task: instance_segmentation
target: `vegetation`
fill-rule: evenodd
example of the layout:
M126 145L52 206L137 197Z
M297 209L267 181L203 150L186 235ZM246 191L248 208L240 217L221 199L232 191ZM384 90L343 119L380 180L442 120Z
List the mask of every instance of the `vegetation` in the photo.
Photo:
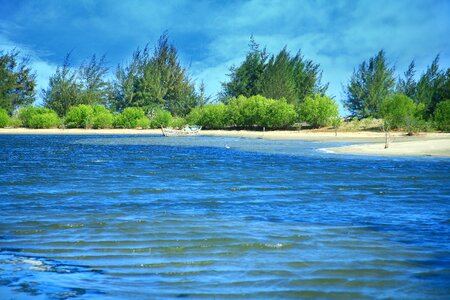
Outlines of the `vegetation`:
M2 128L7 127L10 123L10 118L7 111L5 109L1 108L0 109L0 128Z
M434 112L434 120L436 128L443 131L450 132L450 100L444 100L446 101L439 102L436 106L436 108Z
M413 100L406 96L402 94L396 94L388 98L384 101L381 107L381 114L384 118L385 124L386 129L398 129L402 128L406 130L411 133L418 131L421 121L421 117L423 110L423 104L416 105Z
M150 125L150 120L146 117L144 112L142 108L132 107L128 107L123 110L123 112L115 116L114 121L114 126L121 128L135 128L139 127L144 128L148 128Z
M285 128L295 122L297 114L293 105L288 103L285 99L278 100L268 99L262 96L258 95L247 98L243 96L231 99L228 106L230 125L240 127L251 128L255 127L276 129Z
M161 126L166 127L168 127L172 122L172 116L170 112L163 110L162 111L161 109L156 111L150 121L151 121L150 126L153 128L160 128Z
M276 55L268 55L265 49L261 50L252 38L250 42L250 49L245 59L239 67L230 67L230 81L223 84L222 101L226 103L232 98L241 96L249 97L259 95L269 98L276 99L286 99L288 103L296 105L304 101L306 96L318 93L324 94L328 86L321 83L321 74L320 65L306 59L298 52L296 56L291 56L285 47Z
M129 63L117 66L113 81L107 79L109 69L104 55L99 59L95 54L75 69L70 63L70 53L66 55L63 63L50 78L48 87L42 91L44 108L30 107L35 98L36 76L29 67L29 60L20 58L19 51L0 52L0 126L51 127L60 125L63 118L66 127L83 128L158 128L162 125L181 128L188 123L201 125L207 129L218 129L230 127L279 129L291 126L297 122L306 122L315 128L332 125L336 132L339 127L352 130L405 129L410 133L435 126L437 130L449 131L450 68L440 69L438 55L420 76L416 76L415 61L411 62L406 72L396 80L393 67L389 63L383 50L359 65L354 71L345 89L344 107L351 113L354 121L341 123L336 102L326 95L327 84L322 84L320 65L303 57L300 52L292 56L286 47L276 54L269 54L251 38L248 52L242 64L230 68L229 81L222 84L223 88L218 103L211 103L202 82L197 89L186 68L181 65L176 48L169 42L167 34L163 34L152 51L149 45L135 51Z
M61 124L61 119L57 116L56 112L50 109L39 107L28 106L20 109L19 112L19 118L22 122L23 126L31 128L51 128L56 127Z
M167 35L163 34L160 38L152 56L147 45L143 50L137 49L133 54L131 62L127 65L119 65L116 72L116 78L113 85L113 94L111 105L116 111L121 111L127 107L132 106L141 108L147 113L151 113L155 110L160 109L165 109L175 116L185 116L195 107L204 103L204 101L202 93L196 93L194 85L190 78L188 77L186 69L182 67L178 59L177 51L175 47L169 43Z
M394 68L389 66L386 60L385 53L382 49L375 57L370 58L368 62L365 61L354 71L349 83L345 88L346 99L344 101L344 105L349 111L351 115L359 118L372 117L378 117L379 115L381 105L385 99L387 97L391 94L395 85L394 72Z
M311 125L312 127L316 128L333 125L335 126L339 125L337 120L339 117L338 107L334 100L327 96L323 95L315 94L317 95L306 97L305 101L299 106L299 112L300 120L304 121Z
M228 121L228 110L227 106L222 103L216 104L210 104L200 107L195 108L187 117L188 123L201 125L204 129L219 129L224 128L229 125L227 121Z
M35 99L36 74L32 72L31 68L29 66L29 61L25 58L19 59L20 52L16 50L13 50L9 52L0 51L0 107L6 110L10 116L19 106L31 105Z

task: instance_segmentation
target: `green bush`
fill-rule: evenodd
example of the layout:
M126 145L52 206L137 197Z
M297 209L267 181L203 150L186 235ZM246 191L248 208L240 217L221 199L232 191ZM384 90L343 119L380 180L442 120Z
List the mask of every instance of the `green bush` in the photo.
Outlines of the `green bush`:
M304 101L300 104L298 108L299 114L300 119L306 122L315 128L330 126L333 122L333 120L339 116L338 106L335 101L326 95L321 95L317 94L315 95L306 97Z
M22 121L16 116L14 116L10 118L9 126L16 128L21 127L23 126Z
M172 120L170 124L170 126L174 128L178 128L180 129L184 127L184 126L188 124L186 119L181 117L174 117L176 118L172 118Z
M48 128L57 127L61 122L60 118L57 116L56 112L50 109L38 107L28 106L20 109L18 115L20 120L25 127L34 128Z
M74 106L70 108L66 115L65 122L67 127L72 128L91 128L92 126L92 122L94 111L93 107L89 105L82 104L80 105Z
M9 126L10 122L10 118L6 110L2 108L0 108L0 128L3 128Z
M228 116L227 111L227 106L221 103L219 104L209 104L201 107L197 107L193 109L187 117L188 123L194 125L200 125L206 129L218 129L223 128L227 126L227 120Z
M450 100L440 101L436 106L436 108L434 114L434 121L436 128L443 131L450 132Z
M151 123L150 119L147 117L145 116L137 120L136 127L139 128L146 129L150 127Z
M383 102L381 106L381 114L386 124L390 128L394 128L398 129L402 128L406 130L411 133L419 130L423 126L423 122L420 117L423 113L424 108L423 104L416 105L414 101L405 95L401 94L395 94L394 96L386 98Z
M115 116L114 121L114 125L115 127L124 128L133 128L140 127L147 128L150 123L148 119L145 115L143 110L141 108L133 107L129 107L124 109L121 113ZM147 125L145 126L140 126L142 125Z
M232 125L240 127L265 127L274 129L279 128L283 128L295 122L297 115L293 105L287 103L285 99L278 100L268 99L259 95L248 97L240 96L239 97L230 99L228 107L228 113L229 121Z
M111 112L105 107L100 105L97 105L93 106L92 127L93 128L97 129L98 128L111 128L113 123L113 116Z
M172 116L171 113L165 110L160 109L155 111L153 116L151 119L151 124L150 124L152 128L160 128L162 124L163 127L167 127L171 124L172 120Z

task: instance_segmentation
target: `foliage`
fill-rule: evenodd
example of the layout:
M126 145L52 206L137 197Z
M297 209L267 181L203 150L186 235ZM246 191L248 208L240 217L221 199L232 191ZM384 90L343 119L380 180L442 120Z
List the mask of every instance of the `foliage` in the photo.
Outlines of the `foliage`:
M70 108L65 118L66 126L70 128L91 128L92 126L92 119L94 111L93 107L89 105L81 104L80 105L74 106Z
M370 117L377 117L380 112L380 108L385 98L392 94L395 81L393 76L394 68L389 67L385 57L385 53L382 49L375 57L370 58L368 62L363 62L353 74L347 86L345 87L346 99L344 99L344 106L349 110L352 115L361 118Z
M108 69L105 65L105 56L101 56L100 60L97 60L95 53L88 63L83 63L80 67L78 71L78 81L80 88L80 92L78 102L84 104L93 105L97 104L106 105L109 97L110 91L110 84L105 78L108 72Z
M80 86L76 80L76 72L70 67L70 53L66 55L63 65L58 67L55 74L50 77L48 88L43 91L44 105L48 108L52 109L57 112L58 115L62 117L67 113L70 107L79 104Z
M170 125L170 126L174 128L178 128L180 129L184 127L184 126L188 124L187 120L185 118L179 117L174 117L171 122ZM195 124L194 122L193 124ZM192 114L192 111L191 112Z
M10 123L10 118L7 111L5 109L1 108L0 109L0 128L2 128L7 127Z
M224 102L227 102L230 97L237 97L241 95L248 97L259 94L261 94L261 79L265 69L268 56L265 49L260 50L258 44L254 41L253 36L250 38L249 50L244 61L237 67L234 66L230 67L228 76L230 77L230 81L222 84L223 90L222 95Z
M422 104L416 105L414 101L405 95L401 94L395 94L384 101L381 107L381 114L385 121L385 126L392 128L403 128L410 132L418 131L420 123L420 116L424 107Z
M425 106L424 115L425 117L429 118L432 116L436 106L438 103L450 97L450 70L447 70L447 74L442 70L439 69L439 54L433 61L431 65L427 68L426 72L422 75L417 83L415 98L416 103L421 103Z
M336 122L335 119L339 117L339 112L338 107L335 101L326 95L321 95L317 94L315 95L306 97L305 101L299 105L298 109L299 111L299 116L302 121L305 121L315 128L327 126L331 125Z
M48 128L57 127L61 122L60 118L57 116L56 112L50 109L39 107L28 106L20 108L18 116L23 125L23 126L31 128Z
M163 34L160 38L152 56L147 45L143 50L138 49L134 52L131 63L127 65L119 65L116 72L116 79L114 85L112 101L112 105L116 110L121 111L125 108L131 106L143 108L145 112L150 113L155 110L163 108L175 115L180 116L184 116L189 113L191 109L200 104L204 103L204 93L197 94L193 83L188 76L186 69L182 67L178 59L177 49L169 43L167 35Z
M227 108L225 104L221 103L217 104L210 104L200 107L194 108L191 112L187 117L188 124L193 124L200 125L206 129L218 129L223 128L227 126Z
M250 49L243 63L238 67L231 67L229 76L231 81L222 84L223 88L222 95L226 104L231 97L237 97L241 95L248 97L256 95L261 95L268 98L277 99L285 98L288 102L295 105L302 102L307 95L312 95L316 93L324 94L328 86L321 84L321 76L320 65L314 63L310 60L306 60L299 51L296 56L291 56L289 52L284 48L276 55L268 56L265 49L260 52L258 44L251 39Z
M119 114L115 116L114 123L115 127L125 128L148 127L149 123L149 121L147 117L146 117L142 108L132 107L127 107ZM144 125L146 126L141 126Z
M416 62L412 61L409 66L407 71L404 74L404 79L402 78L399 79L396 88L396 93L399 94L403 94L412 99L415 99L417 87L417 84L414 78L416 72L415 69L415 63Z
M28 105L32 104L35 99L36 74L32 72L28 65L29 65L28 59L23 59L19 60L20 52L16 50L13 50L9 52L0 51L0 107L6 110L10 115L20 106Z
M94 105L93 107L92 124L92 128L96 129L99 128L111 128L113 124L113 116L111 112L105 107L101 105Z
M228 106L229 118L231 125L241 127L265 127L274 129L286 127L294 122L297 116L293 105L287 103L285 99L278 100L268 99L262 96L258 95L247 98L248 97L240 96L237 98L232 98Z
M434 112L434 120L436 128L443 131L450 132L450 100L446 100L438 103Z
M153 128L160 128L161 126L166 127L167 127L171 124L172 120L172 116L171 113L165 110L157 110L154 114L152 118L151 117L151 122L150 126Z

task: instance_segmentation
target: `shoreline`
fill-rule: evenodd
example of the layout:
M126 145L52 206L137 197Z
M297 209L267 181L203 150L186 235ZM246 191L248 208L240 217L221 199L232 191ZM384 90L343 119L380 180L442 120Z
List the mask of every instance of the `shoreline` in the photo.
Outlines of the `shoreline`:
M403 132L392 132L390 148L384 149L384 133L368 131L340 132L335 136L334 130L269 131L263 132L259 131L239 130L202 130L200 136L207 136L233 137L244 138L252 138L272 140L299 140L319 142L328 142L359 143L354 145L330 148L324 148L323 150L334 153L339 154L376 155L381 156L427 156L450 157L450 133L423 133L413 136L408 136ZM161 129L46 129L11 128L0 128L0 135L15 134L27 134L68 135L162 135Z

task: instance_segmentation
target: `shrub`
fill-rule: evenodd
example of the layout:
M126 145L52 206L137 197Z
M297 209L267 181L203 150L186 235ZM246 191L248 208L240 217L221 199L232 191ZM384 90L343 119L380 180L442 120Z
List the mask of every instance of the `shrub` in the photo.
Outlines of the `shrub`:
M2 128L7 127L10 123L10 118L6 110L2 108L0 108L0 128Z
M61 122L60 118L57 116L56 112L50 109L38 107L28 106L20 109L18 115L20 120L25 127L34 128L48 128L57 127Z
M139 128L146 129L150 127L151 123L150 119L147 117L145 116L137 120L136 127Z
M22 121L16 116L14 116L10 118L9 122L9 126L16 128L23 126Z
M143 110L141 108L133 107L129 107L124 109L121 113L115 116L114 121L114 125L115 127L126 128L134 128L138 127L138 125L142 125L149 124L149 122L145 121L145 119L149 120L148 119L145 115Z
M92 128L111 128L113 123L113 116L111 112L105 107L100 105L95 105L93 108L92 124Z
M179 117L174 117L176 118L172 118L172 120L170 124L170 126L174 128L178 128L180 129L187 125L187 120L185 118Z
M153 116L151 119L151 127L154 128L160 128L162 124L163 127L168 127L170 124L172 120L172 116L171 113L165 110L160 109L155 111Z
M436 108L434 114L434 121L436 128L443 131L450 132L450 100L440 101L436 106Z
M219 104L209 104L201 107L197 107L193 109L187 117L188 124L193 124L200 125L206 129L215 129L224 128L227 124L227 106L221 103Z
M287 103L285 99L278 100L268 99L260 95L256 95L248 98L241 96L231 99L228 106L228 113L231 125L242 127L255 127L253 126L272 128L281 128L286 127L294 122L297 116L293 105Z
M403 128L411 133L420 129L423 123L420 117L423 113L424 108L423 104L416 105L413 100L405 95L401 94L397 94L393 96L386 98L383 102L381 106L381 114L384 119L387 126L391 128Z
M92 122L94 111L93 107L89 105L82 104L80 105L74 106L70 108L65 118L66 126L70 128L91 128L92 126Z
M312 127L317 128L331 125L334 119L339 116L338 107L334 100L327 96L323 95L316 94L316 95L306 97L304 101L298 107L300 119L310 124Z

